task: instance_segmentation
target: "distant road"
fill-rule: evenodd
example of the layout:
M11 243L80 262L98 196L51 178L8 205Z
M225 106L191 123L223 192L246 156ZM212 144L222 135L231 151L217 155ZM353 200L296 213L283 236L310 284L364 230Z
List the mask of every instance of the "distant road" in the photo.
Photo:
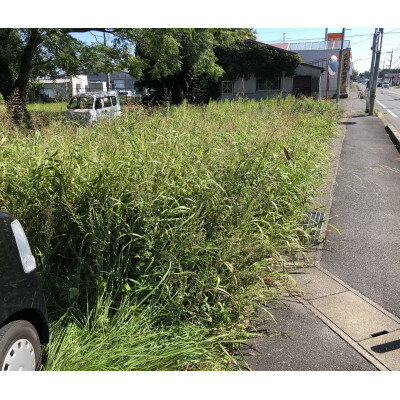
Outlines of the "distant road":
M400 89L396 88L391 88L387 89L377 88L376 95L376 102L375 106L383 112L390 123L396 127L399 132L400 130Z

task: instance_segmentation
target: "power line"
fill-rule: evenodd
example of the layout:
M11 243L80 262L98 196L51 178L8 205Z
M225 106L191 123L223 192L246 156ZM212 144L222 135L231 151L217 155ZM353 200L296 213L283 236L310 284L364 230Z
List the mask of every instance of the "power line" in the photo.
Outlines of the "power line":
M358 61L366 60L371 58L372 57L368 57L364 58L351 61L354 63Z
M356 37L364 37L368 36L368 38L359 42L353 43L354 44L360 43L364 41L370 40L370 38L373 34L369 33L371 34L350 35L346 36L346 39ZM286 39L286 42L300 41L305 42L305 41L320 40L325 40L325 37L319 37L319 38L299 39ZM400 32L395 31L400 29L400 28L396 28L398 29L388 32L384 33L384 35L393 34L400 34ZM280 40L276 40L272 41L268 41L268 43L279 43L282 41Z

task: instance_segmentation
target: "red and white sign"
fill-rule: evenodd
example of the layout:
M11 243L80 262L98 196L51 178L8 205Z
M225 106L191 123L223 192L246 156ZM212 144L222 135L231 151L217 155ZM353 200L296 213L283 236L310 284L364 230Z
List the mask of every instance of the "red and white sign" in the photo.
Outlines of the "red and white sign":
M328 33L328 39L326 40L331 41L341 41L342 37L342 33Z

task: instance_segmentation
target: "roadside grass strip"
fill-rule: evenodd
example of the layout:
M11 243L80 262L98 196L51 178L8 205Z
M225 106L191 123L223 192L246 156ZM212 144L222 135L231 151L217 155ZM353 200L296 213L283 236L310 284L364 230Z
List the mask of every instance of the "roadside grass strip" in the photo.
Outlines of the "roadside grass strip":
M212 102L204 106L183 105L148 108L133 106L125 109L122 117L83 127L66 122L57 108L32 106L33 131L12 126L4 113L0 115L0 209L16 216L26 229L45 288L51 326L51 340L45 351L45 370L215 370L238 369L236 350L249 336L249 327L257 307L268 308L268 302L292 290L292 281L287 274L286 263L300 254L310 245L312 234L303 227L303 221L323 180L330 153L329 144L340 116L334 104L289 97L259 101Z

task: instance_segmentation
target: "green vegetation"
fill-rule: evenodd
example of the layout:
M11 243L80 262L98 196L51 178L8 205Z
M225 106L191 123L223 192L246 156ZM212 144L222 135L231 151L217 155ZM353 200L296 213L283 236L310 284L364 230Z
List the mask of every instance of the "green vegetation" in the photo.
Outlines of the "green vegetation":
M190 103L200 104L219 97L222 79L236 79L243 78L247 79L252 75L264 78L272 78L281 77L283 72L288 76L293 76L296 68L301 62L300 55L285 52L272 46L268 47L250 39L256 39L254 31L250 29L192 28L168 28L160 29L142 29L140 38L137 42L135 57L131 64L127 65L132 75L140 78L137 86L155 89L154 99L159 101L167 99L174 104L179 104L184 98Z
M176 91L189 91L193 78L200 77L215 80L222 76L223 70L218 64L214 51L216 47L228 47L237 42L255 36L254 30L247 28L129 28L26 28L20 29L0 28L0 93L4 99L10 116L16 125L34 125L26 108L27 98L35 98L41 85L35 79L47 76L55 77L59 74L75 75L90 71L103 72L124 71L129 70L135 78L146 77L157 81L159 88L168 88L176 98ZM103 34L108 37L108 45L101 44L96 39L90 44L78 39L75 34L88 32ZM171 79L177 83L172 84Z
M0 139L0 209L14 214L26 228L44 283L51 322L51 342L46 351L46 369L53 370L215 370L239 368L232 355L240 342L246 339L249 322L255 307L263 306L290 287L284 262L300 253L307 244L307 233L302 230L302 222L323 177L328 155L328 143L333 134L338 115L334 105L309 99L301 100L290 98L253 101L214 102L202 107L185 104L148 109L133 107L120 118L85 127L65 123L60 115L54 119L54 109L40 112L36 119L37 127L34 135L12 125L3 112L0 118L0 132L6 132Z

